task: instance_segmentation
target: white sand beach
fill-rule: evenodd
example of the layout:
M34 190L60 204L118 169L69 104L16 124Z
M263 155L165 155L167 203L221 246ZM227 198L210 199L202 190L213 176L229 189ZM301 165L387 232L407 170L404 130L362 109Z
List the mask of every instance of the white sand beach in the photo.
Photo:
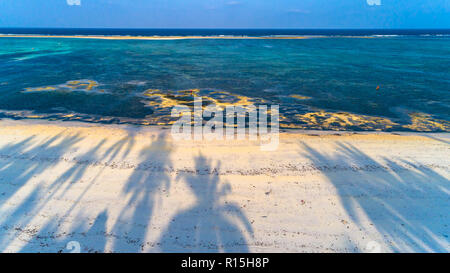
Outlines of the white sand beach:
M0 252L71 252L67 247L79 244L81 252L371 252L450 252L450 133L367 133L296 131L281 132L279 148L274 152L260 151L259 143L246 140L224 141L173 141L168 128L30 120L0 120Z

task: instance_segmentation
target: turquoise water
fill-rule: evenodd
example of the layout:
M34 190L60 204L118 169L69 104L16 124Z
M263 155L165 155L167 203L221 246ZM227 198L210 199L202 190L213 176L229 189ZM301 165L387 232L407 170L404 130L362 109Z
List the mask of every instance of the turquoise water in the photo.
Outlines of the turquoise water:
M39 118L113 123L166 124L168 109L164 109L163 100L181 101L189 99L181 90L200 89L191 94L218 99L231 104L244 98L252 103L280 104L281 126L292 128L334 130L375 130L450 131L450 40L449 36L411 37L347 38L335 37L294 40L245 39L233 40L218 39L180 40L118 40L39 38L0 38L0 107L2 117L19 118Z

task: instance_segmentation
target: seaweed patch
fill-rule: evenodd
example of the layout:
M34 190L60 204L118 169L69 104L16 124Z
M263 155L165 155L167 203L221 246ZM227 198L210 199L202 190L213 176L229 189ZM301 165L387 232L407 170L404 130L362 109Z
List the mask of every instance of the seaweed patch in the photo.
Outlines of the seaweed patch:
M89 80L83 79L85 80L75 80L69 81L63 84L52 86L37 87L29 88L25 88L22 92L26 93L37 92L70 92L74 91L87 92L91 92L106 93L106 91L102 89L98 89L99 83L93 80Z
M191 109L194 105L195 98L201 98L203 102L202 109L207 107L211 110L214 109L223 111L227 107L238 106L248 111L248 108L265 102L264 100L257 98L252 98L245 96L230 93L230 92L205 89L195 89L171 91L162 91L158 89L148 89L141 95L146 99L142 101L147 107L151 107L154 112L153 116L148 118L150 123L160 125L173 124L174 120L171 116L171 112L173 107L181 105L190 107Z
M313 98L310 97L301 95L295 94L291 95L290 97L300 100L309 100Z
M445 120L437 119L433 118L431 115L424 113L420 113L414 112L416 113L411 113L409 114L410 120L411 118L410 124L402 126L405 128L415 131L428 132L439 131L443 131L447 132L450 131L450 122Z

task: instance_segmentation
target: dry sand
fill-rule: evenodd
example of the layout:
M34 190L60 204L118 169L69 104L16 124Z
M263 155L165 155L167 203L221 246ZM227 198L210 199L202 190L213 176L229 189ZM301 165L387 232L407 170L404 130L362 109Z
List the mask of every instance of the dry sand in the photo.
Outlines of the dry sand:
M262 152L257 142L243 141L173 141L168 130L161 127L116 126L68 122L52 122L33 120L19 121L1 120L0 128L0 252L69 252L67 246L81 246L80 252L234 252L238 251L261 252L449 252L450 218L450 133L435 134L347 133L292 131L281 133L279 148L273 152Z

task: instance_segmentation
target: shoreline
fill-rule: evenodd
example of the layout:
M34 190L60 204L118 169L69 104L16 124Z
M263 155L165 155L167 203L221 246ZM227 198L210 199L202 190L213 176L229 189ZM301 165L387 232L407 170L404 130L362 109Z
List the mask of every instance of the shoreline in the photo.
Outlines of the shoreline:
M104 123L92 121L76 120L51 120L39 118L26 118L14 119L6 117L2 117L0 120L0 124L15 126L27 126L32 125L34 126L78 128L114 129L141 132L147 132L164 131L170 134L170 124L163 125L157 124L122 123ZM326 130L304 129L292 127L284 127L280 124L279 132L281 136L285 135L287 136L291 135L310 136L353 136L357 135L374 136L388 136L386 135L399 136L426 137L429 135L437 135L450 136L450 132L444 131L400 131L362 130Z
M372 132L350 132L289 130L280 134L280 146L273 152L261 151L258 142L246 140L208 141L174 141L165 126L105 125L79 122L32 120L3 120L0 125L0 252L67 252L67 243L74 241L79 243L81 252L315 252L370 252L369 246L376 245L379 252L449 252L450 248L448 236L449 215L450 133Z

